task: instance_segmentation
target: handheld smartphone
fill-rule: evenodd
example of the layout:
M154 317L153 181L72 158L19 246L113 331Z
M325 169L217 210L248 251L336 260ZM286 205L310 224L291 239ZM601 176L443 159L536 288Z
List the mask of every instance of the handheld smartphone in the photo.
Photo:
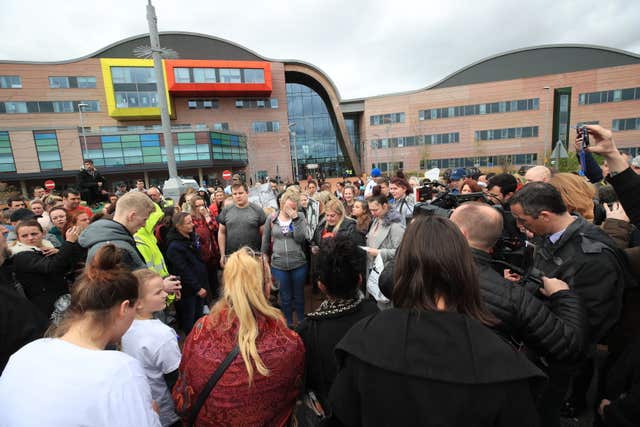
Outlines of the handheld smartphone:
M582 137L582 147L583 149L589 146L590 145L588 129L587 128L583 126L578 129Z

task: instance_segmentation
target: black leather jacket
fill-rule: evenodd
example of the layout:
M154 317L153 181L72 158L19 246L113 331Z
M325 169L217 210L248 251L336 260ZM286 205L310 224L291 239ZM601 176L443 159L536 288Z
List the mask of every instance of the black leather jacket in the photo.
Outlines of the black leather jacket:
M585 312L578 296L570 290L556 292L547 300L547 304L530 293L521 285L508 281L492 268L491 257L488 253L473 249L473 253L479 276L481 295L488 309L501 322L494 328L502 335L523 342L526 347L540 356L549 356L557 360L575 360L582 356L587 332Z

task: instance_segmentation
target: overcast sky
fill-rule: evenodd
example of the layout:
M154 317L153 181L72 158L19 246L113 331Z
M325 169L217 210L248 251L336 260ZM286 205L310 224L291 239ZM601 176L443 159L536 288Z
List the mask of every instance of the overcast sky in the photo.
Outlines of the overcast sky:
M343 99L348 99L422 88L473 62L504 51L542 44L569 43L596 44L640 53L640 2L636 0L617 1L569 0L508 1L504 0L463 1L345 0L270 0L264 1L154 0L160 31L185 31L205 33L233 41L269 58L302 60L316 65L326 72L337 86ZM83 56L121 39L147 32L145 0L3 0L0 15L0 59L40 61L64 60Z

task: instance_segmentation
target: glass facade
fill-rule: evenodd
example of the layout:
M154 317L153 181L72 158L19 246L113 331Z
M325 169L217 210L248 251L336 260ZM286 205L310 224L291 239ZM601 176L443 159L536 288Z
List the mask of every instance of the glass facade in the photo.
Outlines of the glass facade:
M87 138L88 152L87 158L91 158L97 166L112 167L123 167L129 165L139 165L159 163L166 163L167 159L165 147L160 134L154 133L147 134L109 135L104 135ZM177 162L212 160L234 160L247 161L246 138L240 135L212 132L176 132L174 136L174 151Z
M35 144L41 170L62 169L62 165L56 132L53 130L49 131L35 131L33 132Z
M299 172L302 178L312 172L305 167L309 164L317 164L318 168L312 171L321 173L328 177L342 176L345 170L351 169L350 163L339 147L335 131L327 108L323 100L315 91L308 87L297 83L286 83L289 123L295 123L295 127L291 126L296 134L297 155ZM353 125L353 132L357 134L357 126ZM352 137L352 142L357 143L358 139ZM346 126L349 127L349 119ZM291 150L293 156L294 150Z
M9 132L5 131L0 131L0 172L14 172L16 171L14 158L10 141Z

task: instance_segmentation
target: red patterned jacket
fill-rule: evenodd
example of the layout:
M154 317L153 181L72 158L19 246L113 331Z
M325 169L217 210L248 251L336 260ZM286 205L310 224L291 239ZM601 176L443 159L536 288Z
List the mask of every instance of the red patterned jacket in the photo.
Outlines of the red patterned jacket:
M265 365L271 371L267 377L263 376L254 368L253 384L249 387L247 371L241 353L235 359L216 385L201 409L195 424L199 426L283 426L288 422L301 389L304 369L304 346L300 337L293 331L287 328L284 322L258 316L259 333L257 341L258 351ZM189 408L212 374L235 345L237 341L238 325L237 318L230 323L226 320L228 311L224 310L217 314L213 314L219 321L206 316L198 320L185 342L182 359L179 370L179 378L173 390L173 397L178 413Z

